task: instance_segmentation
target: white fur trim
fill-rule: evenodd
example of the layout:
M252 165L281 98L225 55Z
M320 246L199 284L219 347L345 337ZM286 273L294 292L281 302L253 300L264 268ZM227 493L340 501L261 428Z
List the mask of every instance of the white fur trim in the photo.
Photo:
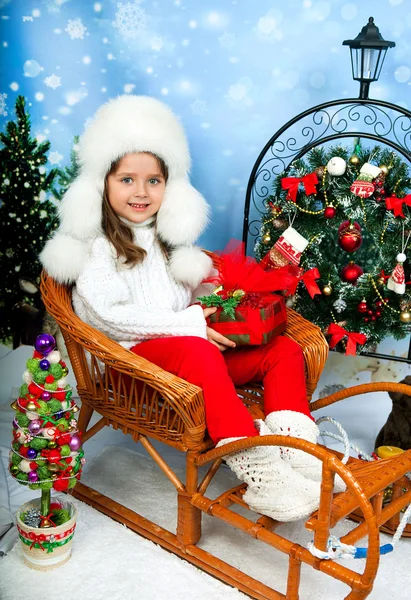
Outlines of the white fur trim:
M199 248L195 246L190 247L180 247L171 252L169 264L170 271L175 280L189 285L194 288L205 278L210 274L212 267L212 259Z
M202 195L193 187L187 179L180 179L167 183L165 194L162 204L157 214L157 231L160 238L172 245L176 245L191 244L195 242L204 230L208 222L209 211L209 207Z
M162 158L168 166L170 178L181 177L187 174L190 168L190 157L186 138L183 127L169 107L157 99L146 96L124 95L111 100L99 108L80 140L78 155L80 162L87 170L87 174L100 178L104 178L113 161L128 153L139 152L151 152Z
M44 267L50 276L54 278L57 282L66 284L74 282L79 275L84 265L88 258L88 245L84 242L62 233L57 232L52 239L48 241L40 255L40 259Z
M93 180L84 176L81 176L73 182L63 198L59 208L60 224L59 231L64 234L68 234L80 240L88 240L97 236L101 232L102 209L102 198L104 181Z

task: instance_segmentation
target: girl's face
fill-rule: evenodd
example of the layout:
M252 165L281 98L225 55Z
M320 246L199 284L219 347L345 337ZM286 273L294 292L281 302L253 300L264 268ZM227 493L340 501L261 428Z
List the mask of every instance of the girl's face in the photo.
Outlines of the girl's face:
M162 203L165 190L166 181L158 161L153 155L146 153L133 153L125 156L119 161L114 172L107 176L107 194L109 203L116 214L134 223L141 223L157 213Z

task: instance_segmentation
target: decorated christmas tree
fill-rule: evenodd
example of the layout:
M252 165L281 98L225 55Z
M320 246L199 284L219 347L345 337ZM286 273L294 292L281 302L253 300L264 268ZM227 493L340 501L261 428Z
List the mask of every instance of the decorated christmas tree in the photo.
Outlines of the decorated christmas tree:
M261 222L261 236L255 245L256 259L263 260L269 268L288 265L296 280L287 303L326 332L331 347L350 353L374 349L376 344L389 335L399 340L410 332L411 312L410 276L411 270L407 254L411 233L411 180L407 165L397 153L381 147L366 148L356 139L354 151L340 146L314 148L302 159L294 161L286 172L281 173L275 180L272 194L264 200L266 209Z
M38 282L41 270L38 256L51 231L57 226L57 209L46 197L46 192L50 189L56 175L56 170L52 169L46 174L47 152L50 146L49 142L38 143L30 134L30 119L26 109L24 96L18 96L15 107L16 121L8 121L5 133L0 133L0 139L3 145L0 151L0 158L2 169L0 211L0 268L2 275L2 282L0 300L0 340L4 341L10 338L13 332L12 308L20 301L32 302L32 298L21 289L19 282L21 278Z
M19 397L12 405L16 412L13 422L13 437L10 454L9 469L10 473L17 481L33 490L41 490L41 501L21 507L18 516L18 528L22 545L41 550L47 548L48 554L71 540L72 534L70 527L66 530L67 536L62 535L48 539L52 532L50 528L60 527L73 519L73 510L69 503L60 502L51 502L51 490L62 492L73 488L80 477L84 460L80 433L77 428L77 422L74 415L79 409L71 397L72 393L66 378L68 370L55 347L55 340L50 334L41 334L36 341L33 357L27 361L27 369L22 376L24 382L19 391ZM32 567L33 553L25 557ZM36 529L47 530L40 534ZM28 548L24 547L24 551L28 553Z

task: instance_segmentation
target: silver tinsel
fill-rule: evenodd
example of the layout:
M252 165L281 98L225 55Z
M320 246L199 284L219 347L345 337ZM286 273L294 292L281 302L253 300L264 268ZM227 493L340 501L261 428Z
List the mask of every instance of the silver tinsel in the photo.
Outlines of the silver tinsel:
M40 515L40 511L35 509L29 509L25 514L24 519L24 523L28 526L35 528L39 528L41 521Z
M342 299L340 298L336 300L333 305L336 311L336 312L340 313L344 311L346 309L347 305L347 303Z

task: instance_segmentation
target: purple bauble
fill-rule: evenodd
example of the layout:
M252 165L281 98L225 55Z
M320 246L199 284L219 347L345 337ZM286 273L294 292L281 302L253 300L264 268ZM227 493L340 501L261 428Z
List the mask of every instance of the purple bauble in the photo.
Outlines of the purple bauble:
M29 459L33 459L37 457L37 451L35 449L31 448L30 447L27 451L27 458Z
M28 474L28 480L33 483L38 481L39 478L36 472L37 471L30 471Z
M76 451L80 449L81 445L81 440L79 436L77 435L73 435L69 443L70 448L72 451Z
M39 364L40 369L44 370L48 370L50 367L50 362L46 359L42 359Z
M42 425L40 420L35 419L35 420L30 421L28 425L28 429L32 435L36 435L40 432L41 428Z
M57 420L62 418L64 414L65 413L61 410L59 411L54 414L54 418Z
M44 356L48 355L49 353L53 351L56 345L55 338L51 335L46 333L40 335L37 337L34 345L36 350Z
M13 424L13 428L17 429L19 426L17 421L14 417L13 421L12 426Z
M49 401L51 397L51 393L47 391L43 391L40 397L41 397L41 399L47 402L48 401Z

